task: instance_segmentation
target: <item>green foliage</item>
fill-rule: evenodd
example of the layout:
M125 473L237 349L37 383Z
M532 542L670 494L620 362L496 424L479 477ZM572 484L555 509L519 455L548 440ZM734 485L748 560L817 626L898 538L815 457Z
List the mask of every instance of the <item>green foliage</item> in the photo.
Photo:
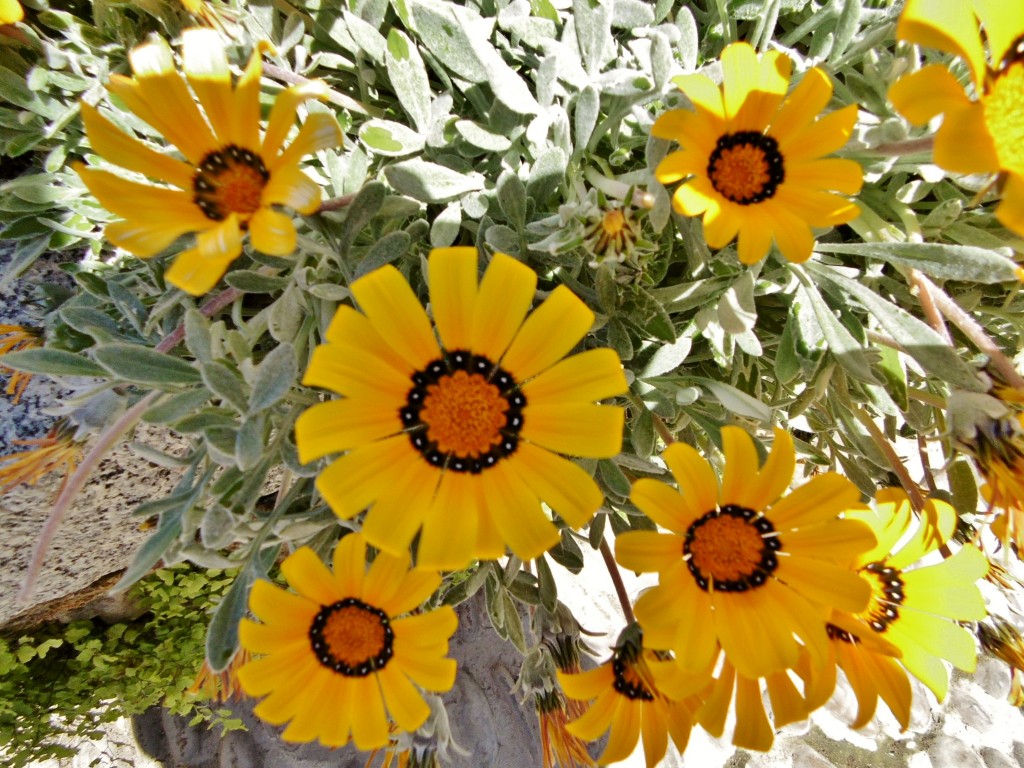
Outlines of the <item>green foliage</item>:
M157 571L136 584L136 593L148 608L145 614L131 622L107 625L98 620L79 621L66 625L49 625L17 635L0 636L0 744L4 744L3 764L18 768L46 759L74 756L73 744L96 736L103 724L142 712L153 705L162 705L178 715L194 713L198 721L228 729L241 727L240 721L208 706L187 691L203 664L206 629L211 609L235 579L228 572L179 567Z

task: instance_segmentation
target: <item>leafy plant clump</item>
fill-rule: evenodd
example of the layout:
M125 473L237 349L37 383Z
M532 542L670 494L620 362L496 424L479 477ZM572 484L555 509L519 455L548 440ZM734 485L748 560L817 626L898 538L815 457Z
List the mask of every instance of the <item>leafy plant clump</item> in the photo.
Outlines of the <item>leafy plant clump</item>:
M180 566L156 571L140 581L134 590L147 607L145 614L133 621L108 625L97 619L48 625L16 635L0 637L0 740L4 764L16 768L32 765L41 760L74 757L79 742L103 736L102 725L161 704L176 715L194 714L195 720L228 729L241 727L241 721L231 717L229 710L212 708L188 691L203 663L206 626L210 612L234 578L229 572Z

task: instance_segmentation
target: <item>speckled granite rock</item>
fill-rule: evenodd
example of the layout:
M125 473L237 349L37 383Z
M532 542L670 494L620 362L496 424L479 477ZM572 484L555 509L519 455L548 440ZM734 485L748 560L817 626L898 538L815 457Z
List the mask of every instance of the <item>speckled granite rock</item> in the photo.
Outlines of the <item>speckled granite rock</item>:
M459 628L451 643L451 655L460 665L455 687L445 698L455 742L470 753L466 755L453 754L446 765L452 768L538 768L541 764L537 719L530 706L522 707L511 690L522 658L512 645L500 639L492 629L480 594L459 608ZM165 768L348 768L364 768L367 756L350 747L333 751L317 744L303 745L286 744L277 737L281 729L264 724L251 714L251 702L233 706L248 727L246 732L234 731L222 737L204 727L188 728L187 718L175 717L156 707L134 720L136 738L141 749L162 763Z

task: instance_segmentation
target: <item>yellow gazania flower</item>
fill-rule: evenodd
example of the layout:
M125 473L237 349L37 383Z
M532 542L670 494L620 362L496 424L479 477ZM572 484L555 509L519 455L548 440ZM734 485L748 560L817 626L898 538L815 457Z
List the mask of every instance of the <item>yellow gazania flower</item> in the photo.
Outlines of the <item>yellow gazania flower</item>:
M18 325L0 324L0 357L10 352L41 347L42 343L41 331L33 328L28 328ZM13 396L13 403L18 404L33 374L14 370L0 364L0 372L10 372L10 377L6 389L6 393Z
M748 678L738 674L726 657L712 684L702 694L703 703L695 713L696 722L718 739L722 736L732 704L735 710L735 725L732 738L733 745L746 749L768 751L773 743L775 730L791 723L806 719L811 711L796 686L785 671L775 672L763 678ZM766 711L762 686L762 680L771 705L772 717Z
M0 25L11 24L21 21L24 17L24 12L22 7L18 0L0 0Z
M308 547L299 549L283 561L280 571L299 594L290 593L262 580L253 585L249 607L264 625L243 618L238 631L242 647L255 654L269 654L238 669L238 678L246 694L264 698L254 709L255 714L275 726L291 721L281 736L287 741L306 742L318 739L324 746L341 747L351 738L359 750L377 749L389 743L389 716L401 731L414 732L427 720L431 710L416 686L435 692L449 691L455 682L456 662L447 658L448 640L457 627L457 617L450 606L414 615L405 615L419 607L440 584L439 574L409 568L409 558L379 553L367 570L365 541L360 534L348 534L336 545L332 573Z
M868 582L840 564L873 547L875 538L865 523L837 518L858 504L860 493L850 481L835 473L820 474L788 495L783 495L792 480L796 460L791 436L778 428L769 458L759 471L755 443L744 430L732 426L721 429L726 463L720 491L715 471L692 447L679 443L668 446L662 457L678 483L678 491L655 479L640 479L632 486L631 501L667 532L630 531L616 538L617 561L633 571L659 572L659 584L639 597L635 609L649 648L674 650L678 665L691 672L702 670L716 657L720 643L729 662L746 678L755 679L793 667L798 662L802 641L819 664L828 656L824 609L834 607L855 612L866 608L871 592Z
M447 248L430 252L428 273L432 314L442 343L404 276L390 265L355 281L350 288L363 313L341 306L326 333L326 343L315 350L303 383L330 389L344 398L311 406L296 422L296 442L303 463L331 454L346 452L318 475L317 486L336 514L347 520L369 506L362 530L372 546L397 554L406 550L421 527L417 561L425 567L454 570L467 566L473 559L503 556L506 544L524 561L538 556L559 541L559 532L541 508L542 500L575 529L588 523L604 498L590 474L558 453L589 457L610 457L620 451L624 409L594 403L627 390L619 358L611 349L592 349L562 360L590 328L595 315L566 287L560 286L527 318L537 281L534 271L507 255L495 254L478 286L477 251L473 248Z
M1002 201L994 213L1004 225L1020 234L1024 232L1024 113L1020 107L1024 98L1024 6L1004 0L908 0L897 25L897 38L960 56L968 65L975 96L971 98L945 66L934 64L899 80L889 91L889 99L911 123L924 124L942 113L944 121L935 136L934 163L956 173L1001 173ZM980 21L988 49L988 60L979 26Z
M211 29L189 29L183 35L184 78L176 71L170 46L158 37L132 51L130 57L134 78L114 74L106 86L138 116L166 137L183 154L183 160L156 151L118 128L91 105L82 102L83 121L93 150L117 165L170 186L157 186L131 181L104 170L75 166L87 187L106 208L125 219L108 224L104 234L114 244L144 259L156 255L183 234L196 233L196 246L179 254L165 274L168 282L196 296L209 291L241 253L243 234L249 231L254 249L270 255L284 256L295 250L296 234L292 218L275 208L284 205L306 215L317 211L322 190L298 168L304 155L341 144L341 130L333 115L311 113L292 143L283 148L299 104L310 97L322 97L328 88L320 81L287 88L276 98L261 142L259 97L261 68L259 49L254 52L241 78L234 85L221 37Z
M594 700L587 712L566 726L568 732L587 741L596 741L610 729L608 741L598 763L605 766L630 757L642 736L647 768L655 767L666 754L669 736L680 752L684 752L692 730L694 714L701 701L692 694L679 701L670 700L660 687L661 671L671 672L671 662L659 660L653 651L638 648L633 642L625 642L615 649L611 658L597 668L576 674L557 672L559 682L566 696L578 700Z
M975 546L965 545L954 555L931 565L918 565L921 561L946 544L956 529L957 513L948 503L934 499L927 500L919 525L902 545L896 546L910 526L913 516L909 500L901 489L891 488L877 492L875 509L851 512L850 516L868 523L878 538L877 546L859 556L855 563L858 573L872 585L871 603L858 616L870 629L901 651L900 663L942 700L948 688L948 672L940 659L945 659L964 671L973 672L976 665L976 651L973 636L955 622L980 620L987 615L984 601L976 584L988 571L988 560Z
M773 239L783 256L793 263L809 259L816 241L810 227L829 227L849 222L860 214L856 204L829 191L853 195L862 187L862 170L854 160L823 157L841 148L850 136L858 114L854 104L816 120L831 98L832 86L828 76L818 68L811 69L787 98L792 64L789 58L775 51L766 52L760 60L749 43L733 43L722 52L723 84L721 88L702 75L683 75L673 80L692 102L695 110L672 110L661 115L652 126L652 135L679 142L681 149L668 155L658 166L654 175L665 185L683 181L673 195L674 208L684 216L702 216L706 243L716 249L724 247L738 235L738 256L744 264L754 264L767 254Z
M12 453L0 457L0 495L21 484L35 485L41 478L50 473L59 470L63 472L63 477L58 495L63 489L64 485L77 468L81 460L84 444L75 440L75 430L63 421L59 421L44 438L11 441L15 445L33 446L25 450Z

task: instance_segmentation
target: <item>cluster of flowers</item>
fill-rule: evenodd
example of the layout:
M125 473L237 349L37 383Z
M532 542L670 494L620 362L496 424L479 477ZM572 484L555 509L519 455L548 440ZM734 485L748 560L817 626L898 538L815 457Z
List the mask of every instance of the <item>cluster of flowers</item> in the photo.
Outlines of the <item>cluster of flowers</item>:
M340 396L312 406L298 420L294 434L302 463L335 457L319 474L316 488L341 520L354 521L335 549L331 570L307 547L293 552L280 567L294 593L260 580L251 591L250 610L262 623L243 619L239 632L242 648L258 656L237 671L243 690L261 700L254 712L272 724L288 724L282 738L374 750L388 744L393 731L417 731L432 711L420 690L442 693L453 687L457 666L446 654L458 620L450 606L426 608L441 582L440 574L513 553L525 563L557 545L561 528L584 529L604 501L598 485L571 457L609 458L621 448L625 409L602 402L625 394L628 384L616 352L599 347L572 354L594 324L594 313L564 285L555 289L532 311L538 275L509 255L494 254L480 277L476 248L434 249L428 261L430 316L400 271L386 265L349 285L357 307L340 307L301 382ZM614 763L632 754L642 734L648 766L658 763L671 740L682 750L695 723L718 737L734 711L733 744L768 750L776 727L805 718L830 698L841 668L858 696L857 728L870 721L881 698L904 728L909 724L912 674L942 699L949 681L942 658L967 671L976 664L973 638L955 622L981 620L986 609L975 582L989 570L985 556L971 544L950 549L958 516L948 504L885 489L867 506L852 482L835 473L820 474L788 494L797 462L791 436L779 429L763 466L752 438L738 427L724 427L722 476L688 444L670 444L662 456L676 483L636 480L629 499L662 530L625 532L616 540L616 560L629 571L658 573L658 584L640 597L609 661L585 673L566 663L557 680L566 698L592 703L564 728L586 742L611 732L601 762ZM82 116L93 152L161 187L81 164L76 169L92 194L120 219L105 229L108 241L144 259L160 253L182 235L195 234L195 246L177 255L165 278L195 296L211 290L242 251L244 236L265 255L287 255L297 248L294 223L278 206L309 215L321 207L321 190L300 169L301 157L342 143L336 118L314 111L286 147L300 103L326 93L319 82L293 86L279 94L260 138L259 49L235 83L220 38L214 30L188 30L183 43L184 78L167 43L156 38L131 52L132 77L114 75L107 86L131 111L174 143L183 159L160 153L120 129L95 106L83 103ZM791 60L738 42L722 52L723 86L699 74L676 78L694 108L661 114L652 133L681 145L656 168L659 181L674 185L678 213L702 217L707 245L721 249L736 238L740 261L755 264L775 245L788 261L805 262L814 250L814 228L851 222L863 176L856 161L826 157L846 144L858 115L855 105L818 117L833 95L828 75L812 68L790 92ZM973 98L943 66L931 65L896 84L890 98L916 124L946 114L935 141L935 162L956 172L996 172L1004 195L996 214L1008 228L1024 234L1024 123L1019 106L1024 86L1024 14L1001 0L909 0L898 30L902 39L956 53L970 65ZM995 451L1008 442L1002 430L974 444L994 502L1019 516L1021 451ZM1001 530L1020 544L1020 521L1008 515ZM1024 443L1019 416L1007 421L1015 448ZM620 214L604 227L607 240L625 225ZM587 753L561 745L581 762ZM986 30L987 62L977 20Z

